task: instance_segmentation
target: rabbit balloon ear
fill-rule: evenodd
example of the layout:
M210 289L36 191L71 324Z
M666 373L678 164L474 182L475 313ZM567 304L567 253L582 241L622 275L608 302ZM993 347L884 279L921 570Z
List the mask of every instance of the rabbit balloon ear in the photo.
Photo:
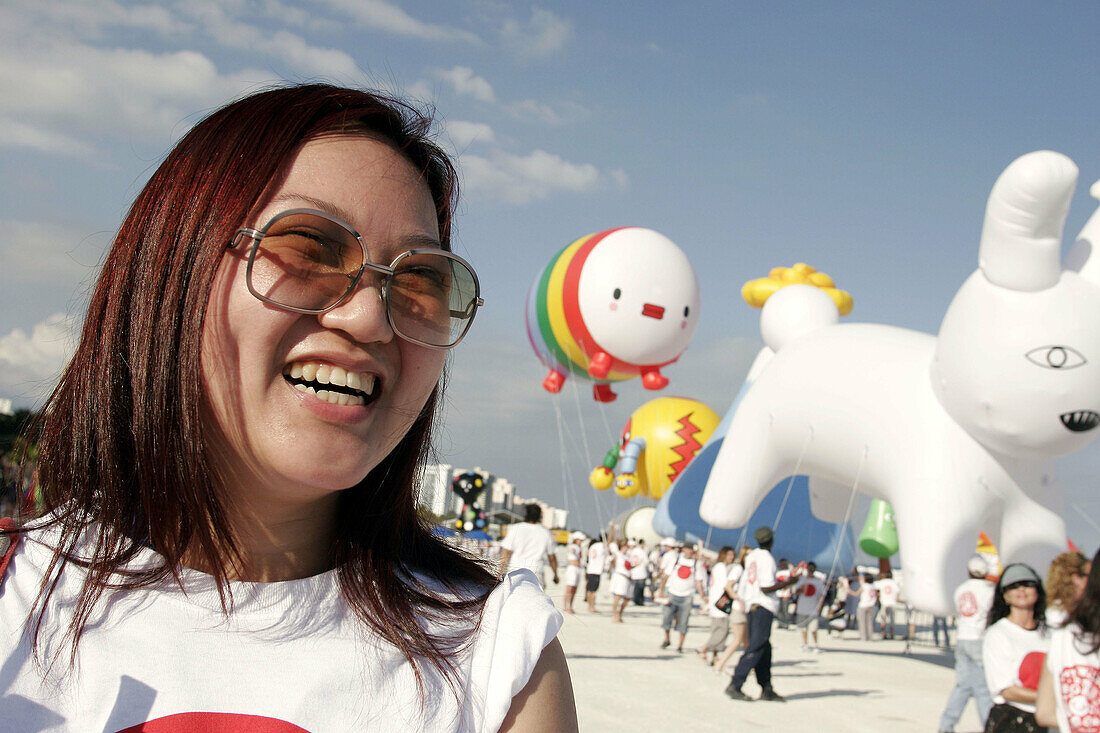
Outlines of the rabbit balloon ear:
M1061 278L1060 252L1063 227L1077 179L1078 168L1067 156L1051 151L1037 151L1025 155L1012 162L995 183L988 201L979 252L981 270L990 282L1009 289L1024 291L1037 291L1052 287Z
M1096 254L1100 246L1100 206L1083 227L1075 243L1067 255L1065 263L1065 269L1074 271L1096 286L1100 286L1100 254ZM1100 201L1100 181L1096 181L1090 189L1090 194Z

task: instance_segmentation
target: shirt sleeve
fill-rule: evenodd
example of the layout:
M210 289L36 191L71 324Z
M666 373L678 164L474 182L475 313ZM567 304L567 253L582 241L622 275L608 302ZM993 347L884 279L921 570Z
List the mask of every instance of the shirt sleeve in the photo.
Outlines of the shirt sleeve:
M547 554L553 556L556 552L556 544L551 533L547 531Z
M554 639L562 625L562 616L540 587L533 573L525 568L507 574L487 600L472 652L471 673L468 683L464 714L472 730L492 732L499 729L511 706L512 698L525 687L545 647Z
M990 627L983 639L982 651L983 663L988 688L996 702L1003 703L1004 699L999 693L1008 687L1019 684L1018 673L1018 653L1014 650L1010 641L999 628Z

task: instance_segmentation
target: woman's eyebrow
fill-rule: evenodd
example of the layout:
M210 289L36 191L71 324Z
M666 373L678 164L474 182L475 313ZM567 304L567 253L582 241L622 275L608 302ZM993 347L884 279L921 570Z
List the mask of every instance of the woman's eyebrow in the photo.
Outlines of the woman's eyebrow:
M332 215L351 225L352 215L347 211L332 202L307 195L290 192L284 192L276 196L271 200L271 204L276 204L299 201L304 202L319 210Z

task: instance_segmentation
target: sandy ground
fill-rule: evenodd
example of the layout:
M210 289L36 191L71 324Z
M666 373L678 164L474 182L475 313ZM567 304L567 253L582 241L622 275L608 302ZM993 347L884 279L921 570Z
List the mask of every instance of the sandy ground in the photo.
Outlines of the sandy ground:
M683 655L675 652L677 634L673 631L671 648L661 650L660 606L628 606L623 625L610 622L610 599L604 582L598 595L597 616L588 613L582 600L575 603L576 616L567 614L559 638L568 657L582 731L727 731L731 730L840 732L855 731L936 731L942 710L954 683L953 655L932 647L916 647L907 656L904 641L859 641L854 631L841 638L818 632L823 653L802 652L799 632L776 628L773 632L773 686L788 702L735 702L723 695L729 675L718 675L693 652L706 640L709 623L705 613L693 613ZM981 730L971 702L955 730L969 732ZM743 690L755 698L761 690L751 675ZM560 608L563 586L549 585L548 591Z

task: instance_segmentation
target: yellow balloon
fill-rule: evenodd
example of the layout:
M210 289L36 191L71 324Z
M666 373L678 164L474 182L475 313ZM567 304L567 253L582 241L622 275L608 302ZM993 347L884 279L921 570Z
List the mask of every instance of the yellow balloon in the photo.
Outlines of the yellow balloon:
M721 418L710 407L696 400L679 397L661 397L642 405L631 416L623 436L646 438L646 447L639 459L633 476L634 492L658 500L703 446L719 424ZM616 492L622 494L616 485Z
M640 487L635 480L634 474L626 474L624 473L616 478L614 484L616 494L623 498L629 498L636 495L639 491Z
M614 476L612 471L604 466L599 466L592 471L589 478L590 485L597 490L606 490L612 487Z

